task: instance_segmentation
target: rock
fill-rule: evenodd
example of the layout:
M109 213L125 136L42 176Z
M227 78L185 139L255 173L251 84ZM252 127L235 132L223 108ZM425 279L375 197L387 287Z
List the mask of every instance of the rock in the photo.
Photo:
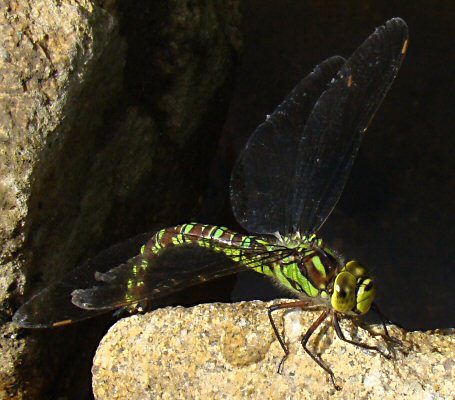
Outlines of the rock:
M76 217L74 211L81 206L82 182L87 180L87 168L96 135L102 123L102 111L112 106L113 100L121 91L124 62L125 42L119 38L118 25L112 15L88 0L59 2L51 0L21 1L2 1L0 17L0 94L0 239L1 243L0 308L2 319L0 325L0 398L21 397L23 391L30 398L36 398L46 381L45 374L55 374L51 362L47 359L48 372L40 366L37 357L46 357L45 352L40 353L35 341L22 341L5 322L10 316L26 281L34 282L58 276L70 259L76 260L80 254L75 245L66 240L73 233L81 239L84 235L77 226L89 213ZM25 366L21 373L17 367L22 361ZM56 341L51 349L60 348Z
M304 352L300 343L301 335L318 316L318 312L297 310L277 312L276 319L281 332L283 319L290 355L284 364L283 374L277 374L277 367L284 353L274 335L267 316L267 307L280 301L266 303L255 301L230 304L205 304L190 308L176 307L159 309L148 314L129 317L117 322L104 337L96 353L92 369L94 394L97 399L245 399L424 399L450 399L454 392L454 373L455 340L453 333L433 332L407 332L395 326L389 326L390 334L402 342L402 346L392 346L394 359L387 359L375 352L361 349L339 340L328 322L318 329L310 340L310 348L321 357L334 371L337 383L342 386L342 391L336 391L325 372ZM348 320L343 320L341 324L347 337L378 346L386 352L385 342L380 335L374 337ZM381 326L371 326L372 331L381 333Z
M190 2L179 0L158 6L153 2L141 1L133 4L115 1L69 0L8 0L0 6L0 236L1 244L0 309L0 397L54 398L77 393L78 374L89 369L74 363L74 356L89 360L91 346L98 344L99 337L87 343L93 329L88 325L53 334L28 333L15 335L8 323L15 309L32 295L102 249L136 233L163 227L168 220L186 220L206 186L208 160L212 156L227 108L234 64L240 47L238 1L218 2Z

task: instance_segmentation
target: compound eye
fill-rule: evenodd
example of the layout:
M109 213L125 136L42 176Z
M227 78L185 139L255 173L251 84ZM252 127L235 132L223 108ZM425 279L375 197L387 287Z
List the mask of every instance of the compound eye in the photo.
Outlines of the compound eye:
M375 289L374 281L370 278L364 278L360 283L357 290L356 301L356 308L362 315L369 311L370 307L374 300L376 292L376 287Z
M361 264L354 260L350 260L352 261L347 262L344 269L352 274L357 278L362 277L366 275L366 269Z
M351 311L355 307L356 303L355 293L356 287L356 278L350 273L345 271L339 273L335 279L333 291L331 298L331 302L332 306L336 311L343 312Z

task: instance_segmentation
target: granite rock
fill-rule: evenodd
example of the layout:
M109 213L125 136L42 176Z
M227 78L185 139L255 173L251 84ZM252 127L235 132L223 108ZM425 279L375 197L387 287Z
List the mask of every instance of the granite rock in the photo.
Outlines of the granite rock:
M83 326L51 333L25 332L17 334L9 322L13 313L23 301L99 251L141 231L149 231L168 224L162 221L186 219L204 189L208 174L207 161L212 154L224 121L234 65L240 45L238 1L193 1L177 0L160 4L146 1L132 2L85 0L5 0L0 4L0 242L0 398L55 398L63 396L75 397L88 382L91 349L97 345L103 327Z
M285 362L282 375L277 373L277 367L284 353L275 338L267 317L267 307L278 301L266 303L255 301L232 304L205 304L190 308L177 307L160 309L144 315L136 315L117 322L104 337L97 351L92 368L94 394L97 399L246 399L450 399L454 392L454 373L455 341L453 333L435 332L407 332L395 326L389 326L390 334L401 341L401 345L386 345L380 334L381 326L371 326L366 330L347 320L342 320L342 328L348 337L378 346L385 351L391 350L394 358L388 359L374 352L357 348L338 339L328 322L318 329L310 341L310 346L334 371L337 383L342 386L342 391L336 391L324 371L309 358L300 345L301 335L318 314L314 311L295 310L278 313L276 318L280 330L284 329L291 356Z

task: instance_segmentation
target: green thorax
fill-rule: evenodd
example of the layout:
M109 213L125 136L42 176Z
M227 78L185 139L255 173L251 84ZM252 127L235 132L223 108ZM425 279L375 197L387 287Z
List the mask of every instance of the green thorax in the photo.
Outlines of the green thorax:
M222 252L230 259L248 268L273 278L290 291L312 297L318 297L326 298L337 273L342 267L339 258L331 249L324 246L322 240L314 235L308 237L297 234L288 237L274 236L261 237L240 234L223 227L193 223L175 226L158 231L143 248L141 252L150 252L157 255L163 248L171 246L194 245L205 247L217 252Z

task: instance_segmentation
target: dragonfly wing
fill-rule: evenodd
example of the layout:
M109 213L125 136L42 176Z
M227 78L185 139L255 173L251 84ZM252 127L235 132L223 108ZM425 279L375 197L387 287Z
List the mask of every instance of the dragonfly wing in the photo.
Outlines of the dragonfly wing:
M294 177L297 160L302 156L298 151L306 121L321 93L325 91L329 84L345 61L342 57L331 57L315 67L314 71L304 78L268 118L252 134L234 168L231 179L231 203L235 217L242 227L248 231L260 234L268 234L276 232L287 233L291 230L293 213L290 206L294 190L302 191L295 187Z
M397 17L378 28L353 54L341 68L332 86L321 95L307 121L298 149L299 157L293 177L294 196L291 203L292 215L292 229L305 233L316 232L322 225L337 203L348 178L364 133L398 72L405 54L408 36L407 24L402 20Z
M196 244L188 244L162 249L158 255L140 255L117 267L103 274L98 274L99 283L95 286L84 289L75 290L72 295L72 300L74 304L81 308L89 310L113 309L136 303L145 300L151 300L163 297L191 286L246 270L253 261L247 261L242 264L235 262L222 252L209 249ZM282 252L265 251L256 255L255 261L269 262L273 259L283 257Z
M97 282L94 275L95 271L107 271L116 265L120 264L129 258L137 254L142 244L146 242L153 234L151 233L144 233L107 249L64 276L62 280L51 285L38 293L21 306L13 316L13 321L21 327L30 328L42 328L63 325L93 317L102 313L104 311L92 311L88 312L77 307L71 302L71 293L76 289L83 287L87 287Z
M36 295L31 298L18 309L13 317L13 322L24 328L46 328L56 326L61 326L93 317L102 313L102 311L93 311L89 312L82 310L71 303L71 293L76 287L70 283L66 284L59 283L50 286L44 289ZM60 298L61 304L55 301ZM47 308L43 306L47 303Z
M299 231L306 234L317 231L333 209L340 196L348 177L359 147L364 132L394 79L403 59L408 27L403 20L395 18L379 28L363 43L345 63L338 57L329 59L318 66L315 71L302 81L277 109L252 135L234 170L231 182L231 197L234 213L240 224L249 231L260 233L272 233L277 231L283 234L287 234ZM315 90L307 91L306 85ZM304 84L309 79L310 85Z

